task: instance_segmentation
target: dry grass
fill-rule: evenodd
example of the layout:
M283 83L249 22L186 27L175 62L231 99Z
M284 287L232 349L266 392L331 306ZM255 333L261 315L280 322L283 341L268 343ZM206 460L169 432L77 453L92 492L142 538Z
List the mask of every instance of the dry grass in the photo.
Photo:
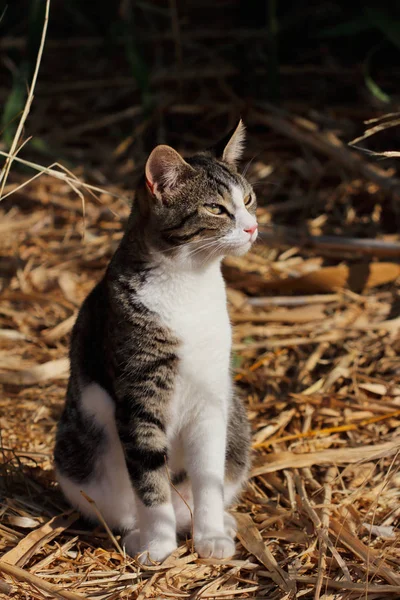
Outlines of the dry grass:
M122 234L122 223L112 215L127 216L126 204L104 193L101 205L91 197L86 199L86 236L83 242L81 201L67 185L45 174L27 188L42 206L33 211L22 190L3 205L1 222L2 298L0 309L0 343L1 419L4 497L1 508L2 589L14 598L56 596L67 598L171 597L178 598L271 598L312 597L317 593L326 598L398 597L400 593L399 558L400 436L399 317L394 313L399 291L395 282L357 294L344 287L337 289L333 265L324 268L320 257L300 255L295 249L282 253L259 244L247 258L226 260L230 312L234 324L235 378L246 399L253 430L254 456L252 478L236 509L240 530L236 558L225 563L199 560L186 541L163 565L142 569L134 560L119 553L102 527L91 530L80 524L75 514L62 515L68 509L55 485L51 457L56 422L62 407L67 369L68 336L80 303L99 277ZM331 293L311 295L304 274L319 273ZM302 277L302 295L288 296L270 291ZM388 279L395 279L397 264L391 263ZM268 208L260 208L260 221L268 219Z
M309 598L329 600L400 598L400 310L400 267L397 260L399 235L392 230L398 214L398 184L394 170L380 170L339 142L342 120L328 117L334 132L323 125L325 117L298 119L287 113L271 116L268 106L247 113L251 140L249 178L257 183L260 222L266 229L272 222L301 229L315 236L339 234L355 239L364 236L392 244L393 260L365 259L340 247L299 249L279 237L276 249L259 242L249 256L225 260L224 272L228 285L229 308L234 328L234 377L246 401L253 430L253 467L250 481L235 510L240 529L235 558L226 562L201 560L192 552L190 540L183 541L178 551L161 565L142 567L119 551L119 540L100 526L91 530L68 509L54 481L52 454L56 424L62 408L68 369L68 340L80 303L101 275L120 238L128 212L126 179L139 167L125 153L133 138L121 140L95 133L116 120L77 116L76 135L90 131L88 158L97 165L85 172L98 186L81 185L82 168L73 173L34 167L41 174L26 185L29 176L11 171L0 207L0 427L1 438L0 597L24 598L192 598L267 598L274 600ZM204 121L204 139L216 135L215 119L232 116L231 107L243 109L221 74L229 101L217 91L211 111L198 103L169 101L161 118L173 119L175 131L185 122ZM182 147L205 143L186 133L181 136ZM135 128L135 142L141 142L149 121ZM183 78L180 93L186 95ZM59 100L53 99L55 115ZM70 113L76 108L71 98Z

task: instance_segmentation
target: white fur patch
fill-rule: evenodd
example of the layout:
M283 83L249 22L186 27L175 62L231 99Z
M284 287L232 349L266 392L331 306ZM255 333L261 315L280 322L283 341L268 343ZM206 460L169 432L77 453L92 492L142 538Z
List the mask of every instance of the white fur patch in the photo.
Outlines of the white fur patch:
M244 203L244 199L243 190L238 186L231 186L231 195L233 203L236 209L235 215L236 217L237 227L240 233L246 233L245 229L250 229L257 226L257 221L255 217L249 213ZM254 242L257 236L257 230L249 238L251 242ZM250 234L245 234L248 236Z
M99 457L96 472L90 482L80 485L73 482L58 472L57 478L67 499L86 516L93 520L97 520L96 514L91 505L81 494L81 489L93 500L110 527L132 529L136 526L136 502L127 469L124 454L118 434L114 416L114 403L105 390L97 384L91 384L83 389L81 399L83 410L89 415L93 416L95 420L104 430L107 439L104 451Z
M207 540L202 555L207 554L214 538L224 536L224 472L228 407L231 394L231 383L229 370L231 343L231 329L227 312L225 286L221 273L219 261L215 261L198 271L177 269L170 263L165 262L154 276L149 278L139 295L142 303L158 313L161 319L181 341L179 370L173 397L171 423L167 432L171 445L171 468L174 469L177 456L175 449L177 439L182 439L185 467L191 479L194 501L194 521L195 541ZM224 542L218 551L224 554L231 549L231 545ZM184 514L182 505L179 511Z

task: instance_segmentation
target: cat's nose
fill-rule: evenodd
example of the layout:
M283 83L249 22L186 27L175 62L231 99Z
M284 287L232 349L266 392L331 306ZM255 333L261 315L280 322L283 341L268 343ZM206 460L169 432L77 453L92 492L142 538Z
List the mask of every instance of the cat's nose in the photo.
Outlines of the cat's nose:
M251 236L257 230L258 226L257 222L256 224L252 225L252 226L245 229L244 230L245 232L250 234Z

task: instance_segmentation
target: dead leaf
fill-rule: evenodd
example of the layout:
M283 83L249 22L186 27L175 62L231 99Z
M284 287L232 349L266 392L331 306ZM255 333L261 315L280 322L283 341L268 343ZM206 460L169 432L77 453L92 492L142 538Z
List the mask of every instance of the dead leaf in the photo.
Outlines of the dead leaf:
M385 539L396 539L396 534L393 526L386 526L372 525L367 523L363 523L363 527L369 532L373 535Z
M398 438L393 441L385 443L368 446L362 446L354 448L332 449L300 454L296 454L292 452L280 452L267 455L265 464L254 468L252 471L252 477L285 469L309 467L313 465L330 465L363 462L367 460L369 461L393 455L400 450L400 439Z
M78 292L77 279L76 275L68 271L64 271L59 275L58 280L59 285L62 291L64 296L67 300L73 304L78 306L80 303L80 297Z
M48 329L42 331L41 334L44 340L48 343L53 343L68 334L72 329L75 323L77 317L77 313L75 313L62 322L58 323L55 327Z
M24 566L29 559L44 545L59 535L64 531L79 518L79 513L73 512L56 516L39 528L31 532L25 537L12 549L3 555L2 560L6 563L12 565L16 565L20 567Z
M18 580L27 582L37 588L45 591L53 598L61 598L67 600L84 600L84 596L56 586L47 582L43 577L39 577L22 568L0 561L0 571L9 575Z
M28 529L33 529L38 527L40 523L36 520L30 517L14 515L10 515L8 518L8 523L15 526Z
M344 525L335 519L331 519L329 528L334 535L336 539L339 539L341 543L349 549L359 558L360 558L368 564L371 570L375 572L389 583L393 585L400 585L400 575L397 575L389 566L378 552L369 546L367 546L351 533Z
M23 369L19 371L4 371L0 372L0 383L3 383L17 385L31 385L53 379L67 379L69 372L69 359L63 358L32 366L31 368Z
M294 583L286 572L280 567L272 554L264 542L260 533L249 515L241 513L236 513L235 516L238 526L238 537L244 547L260 561L267 569L272 580L285 592L289 592L294 589Z

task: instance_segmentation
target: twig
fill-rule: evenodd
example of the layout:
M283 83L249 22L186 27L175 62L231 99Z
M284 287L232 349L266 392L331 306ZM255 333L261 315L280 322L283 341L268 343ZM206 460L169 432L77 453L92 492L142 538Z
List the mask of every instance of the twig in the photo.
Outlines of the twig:
M344 581L337 581L332 579L324 578L323 583L326 587L343 591L365 592L365 583L360 583ZM380 584L367 587L370 593L385 594L400 594L400 586ZM295 577L296 581L306 583L312 584L316 583L316 578L314 577L300 575Z
M21 136L24 125L30 111L34 96L34 91L41 61L46 37L49 14L50 0L46 0L46 4L44 21L40 45L36 61L36 65L27 99L18 127L11 146L10 152L5 164L0 174L0 180L1 184L0 191L0 200L2 197L5 184L10 170L14 155L16 154L18 143Z
M364 140L369 137L370 137L383 130L400 125L400 119L398 118L393 120L384 122L385 123L380 123L366 130L363 135L356 138L349 143L349 145L354 146L359 142Z
M258 444L252 447L259 448L264 448L274 443L290 441L312 437L321 437L335 433L358 430L361 426L362 427L391 418L395 418L400 416L400 409L383 415L376 416L372 418L363 420L358 423L353 423L321 429L322 430L313 430L271 439L265 442Z
M105 520L93 499L89 497L86 493L81 490L80 493L91 506L96 515L98 519L104 527L107 533L118 552L123 556L125 556L125 554Z
M259 307L278 306L299 306L312 304L329 303L340 301L340 294L318 294L316 295L292 296L262 297L248 298L247 301L251 306Z
M328 535L329 524L330 516L330 507L332 496L332 484L336 475L336 467L330 467L327 472L324 487L325 492L324 496L321 522L322 530L327 538ZM327 546L326 539L321 536L319 540L319 546L320 552L318 566L318 572L316 585L315 587L314 600L319 600L324 577L325 577L326 567L326 554Z
M47 582L46 580L14 565L10 565L0 560L0 571L9 575L18 580L27 582L41 590L45 591L52 597L56 597L68 600L83 600L84 596L81 595L56 586Z
M293 246L311 249L316 249L321 253L322 251L354 253L365 256L390 257L400 257L400 244L372 239L360 239L331 236L313 236L290 227L272 226L267 230L260 226L260 236L262 240L270 246Z
M316 464L320 466L324 465L345 464L354 464L371 461L384 457L392 456L398 452L400 447L400 438L396 437L393 441L380 444L362 446L351 448L343 448L323 450L314 452L308 452L297 454L288 451L271 454L268 461L261 465L253 468L251 473L252 477L274 472L289 468L300 468L309 467Z
M82 187L86 190L105 194L122 200L129 204L129 200L125 197L107 190L86 183L74 177L70 177L65 174L55 170L49 167L45 167L36 163L22 159L18 157L13 157L14 160L43 173L47 174L55 178L63 181L72 186ZM3 199L20 189L33 180L31 179L10 192L1 198ZM12 155L2 151L0 151L0 155L8 157ZM58 163L53 163L61 168L66 169Z
M289 118L283 118L277 114L269 114L257 111L254 111L249 115L253 122L257 122L267 126L281 134L300 143L310 147L314 150L327 156L347 170L354 171L366 179L372 181L381 188L400 197L400 181L392 177L389 177L387 173L381 169L366 163L362 156L351 151L336 138L337 143L333 143L332 139L319 131L313 131L303 126L299 118L296 123L294 117Z
M390 585L400 585L400 575L394 572L384 560L380 558L376 551L366 545L349 531L344 525L344 524L334 519L332 519L330 523L330 530L335 534L342 544L350 550L356 556L373 567L375 568L375 573L386 580Z
M281 347L299 346L317 344L323 342L337 342L349 338L357 337L356 331L339 331L339 330L311 338L297 337L282 339L265 340L248 343L238 343L233 345L233 350L237 351L241 350L258 349L273 349Z
M316 531L319 538L330 550L338 565L342 571L346 580L351 581L351 575L345 562L336 549L332 542L329 538L327 532L323 529L322 524L317 514L309 501L304 484L297 472L295 476L295 481L302 505L305 511L314 525Z

